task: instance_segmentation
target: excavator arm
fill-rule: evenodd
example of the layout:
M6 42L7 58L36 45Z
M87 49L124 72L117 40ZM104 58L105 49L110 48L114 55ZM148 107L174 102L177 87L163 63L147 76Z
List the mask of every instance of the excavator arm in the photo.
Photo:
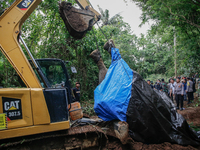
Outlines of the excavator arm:
M75 0L76 2L79 6L80 8L81 6L81 9L89 10L93 12L95 15L95 22L99 21L101 17L101 15L94 9L93 8L90 3L89 1L85 0Z
M24 22L30 15L37 6L41 1L42 0L16 0L0 17L0 48L2 52L7 58L11 64L23 81L28 88L41 88L40 82L39 81L34 72L20 46L18 41L18 37L20 33L21 27Z
M42 88L42 87L38 79L21 48L19 44L19 39L21 27L22 25L39 4L42 0L16 0L0 17L0 49L2 52L7 58L11 64L23 81L28 88ZM68 30L72 36L77 37L78 34L78 38L83 38L83 37L88 30L93 26L94 22L95 21L99 20L100 16L98 12L97 12L89 6L89 3L85 0L76 0L76 1L83 10L85 14L83 15L87 17L82 17L82 19L88 27L84 28L84 31L80 31L81 35L77 30L73 30L73 25ZM61 16L64 20L70 20L65 18L68 16L63 15L65 16ZM91 23L91 20L95 20ZM75 24L74 24L75 27L77 25ZM88 16L90 17L88 20ZM88 9L90 10L85 10ZM93 14L95 15L90 15Z

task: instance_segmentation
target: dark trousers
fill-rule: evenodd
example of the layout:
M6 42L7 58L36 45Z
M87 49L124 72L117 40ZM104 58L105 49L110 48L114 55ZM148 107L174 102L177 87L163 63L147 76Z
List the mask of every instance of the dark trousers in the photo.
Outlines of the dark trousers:
M192 102L190 101L193 100L193 92L187 92L188 98L188 103Z
M194 92L190 92L192 93L192 99L190 100L194 100Z
M179 101L181 105L181 108L183 108L183 96L180 94L176 94L175 98L176 100L177 106L179 109Z
M169 93L170 100L171 99L173 104L173 94L171 94L171 98L170 95Z

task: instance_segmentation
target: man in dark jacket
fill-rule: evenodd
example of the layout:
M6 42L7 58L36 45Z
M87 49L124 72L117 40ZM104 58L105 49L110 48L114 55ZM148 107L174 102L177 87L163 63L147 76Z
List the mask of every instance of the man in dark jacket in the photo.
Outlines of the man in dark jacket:
M154 85L154 88L158 90L162 91L162 87L159 79L157 80L157 84Z
M76 86L77 87L73 88L73 93L75 97L76 101L80 102L80 83L78 82L76 82Z
M153 90L153 85L152 85L150 80L147 80L147 82L151 87Z

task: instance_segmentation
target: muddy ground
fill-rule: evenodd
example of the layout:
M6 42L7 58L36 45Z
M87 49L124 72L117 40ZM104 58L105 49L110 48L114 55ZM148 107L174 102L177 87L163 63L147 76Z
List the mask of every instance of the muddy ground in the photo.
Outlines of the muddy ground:
M195 96L194 100L191 104L187 104L187 101L184 101L184 110L182 111L178 110L176 111L180 114L187 120L188 124L192 126L193 127L200 128L200 98L198 98L196 92L195 95L193 96Z

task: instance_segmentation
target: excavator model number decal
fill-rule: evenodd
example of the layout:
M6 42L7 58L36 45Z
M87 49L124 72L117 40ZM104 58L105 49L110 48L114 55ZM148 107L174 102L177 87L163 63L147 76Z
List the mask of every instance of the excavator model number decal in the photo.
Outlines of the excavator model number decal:
M6 113L7 115L7 121L15 120L20 119L22 119L22 112L21 103L21 99L16 99L12 98L2 97L3 107L3 113Z
M21 9L22 10L27 10L28 8L34 0L24 0L18 4L17 7Z

